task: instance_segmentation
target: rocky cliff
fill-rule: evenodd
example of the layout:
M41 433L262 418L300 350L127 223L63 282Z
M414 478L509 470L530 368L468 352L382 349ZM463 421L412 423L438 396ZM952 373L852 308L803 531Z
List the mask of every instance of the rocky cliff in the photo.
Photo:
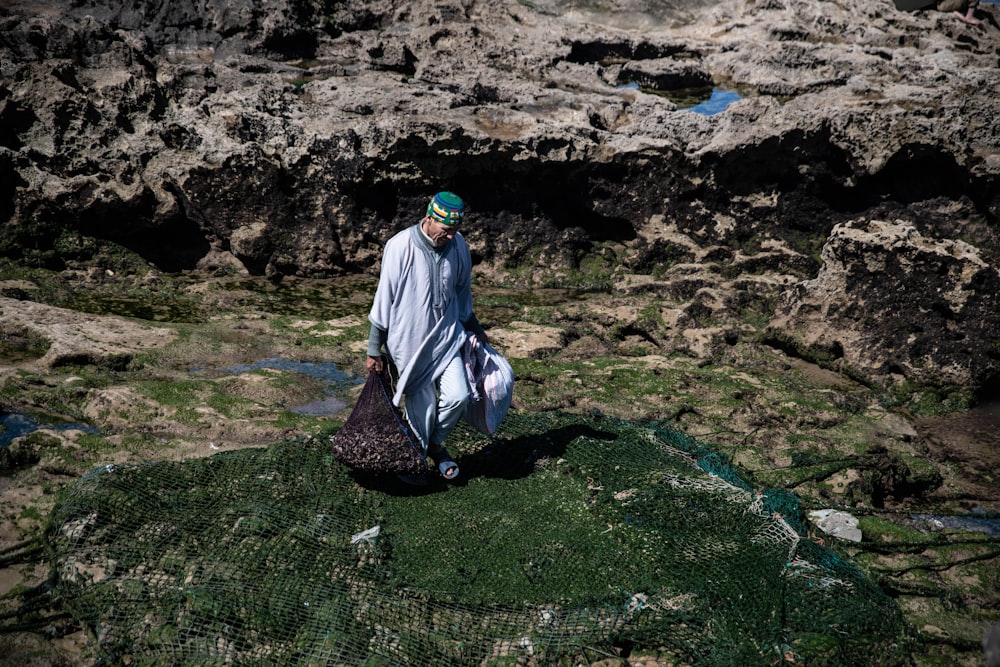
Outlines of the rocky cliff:
M24 263L59 268L100 262L102 247L123 245L163 271L202 270L322 277L376 271L382 242L416 217L431 192L446 188L461 193L474 211L467 232L480 279L519 285L567 285L647 292L676 306L678 330L696 326L708 332L692 354L752 333L877 386L908 383L971 396L994 390L1000 368L1000 325L997 216L1000 212L1000 124L993 92L1000 89L1000 32L993 5L985 5L977 28L935 11L901 12L888 0L768 0L583 2L579 0L392 2L282 0L264 4L236 0L7 2L0 17L0 253ZM740 100L714 116L684 109L716 88L736 92ZM746 322L747 310L765 315L770 325Z

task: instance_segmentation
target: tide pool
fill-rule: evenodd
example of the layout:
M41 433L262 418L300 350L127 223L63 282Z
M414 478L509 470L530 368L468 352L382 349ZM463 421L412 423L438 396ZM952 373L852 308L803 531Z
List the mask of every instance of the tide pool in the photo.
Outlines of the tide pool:
M333 362L305 362L276 358L265 358L249 364L242 364L225 368L226 371L238 374L264 369L278 370L298 373L322 381L326 386L327 397L321 400L289 408L289 411L304 415L315 416L337 413L346 406L346 402L337 396L352 385L361 384L363 380L341 370Z
M705 115L714 115L722 112L731 104L741 99L739 95L735 92L718 89L713 89L710 97L706 100L688 108L686 110Z
M67 430L79 430L92 434L99 434L98 430L92 426L84 424L76 423L42 424L31 416L21 413L5 413L0 416L0 425L3 429L0 433L0 446L6 446L16 438L24 436L41 429L62 431Z

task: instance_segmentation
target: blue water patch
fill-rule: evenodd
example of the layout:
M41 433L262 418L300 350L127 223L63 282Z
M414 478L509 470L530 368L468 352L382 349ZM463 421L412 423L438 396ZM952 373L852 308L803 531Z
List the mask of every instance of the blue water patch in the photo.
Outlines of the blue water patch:
M80 430L90 434L99 434L98 430L92 426L78 423L42 424L30 416L22 413L5 413L0 416L0 426L4 427L0 435L0 446L7 446L16 438L25 436L40 429L61 431L68 430Z
M347 405L346 401L336 396L331 395L321 400L287 408L291 412L308 416L318 416L335 414L344 409Z
M616 90L623 90L632 89L667 98L677 105L678 109L690 111L704 115L714 115L722 112L731 104L742 99L738 93L717 88L712 88L710 94L707 88L668 90L644 89L638 83L632 82L616 86Z
M305 362L276 358L266 358L255 362L228 367L224 370L238 374L264 369L268 369L293 372L299 373L322 381L331 386L346 386L360 382L356 377L337 368L333 362Z
M352 385L361 384L363 380L341 370L333 362L305 362L276 358L266 358L255 362L227 367L226 371L238 374L265 369L294 372L319 380L325 384L327 397L321 400L289 408L289 411L310 416L333 414L346 407L345 401L335 395L344 391Z
M944 528L984 533L995 538L1000 538L1000 518L988 516L964 515L938 515L918 514L912 518L933 524L938 524Z
M718 89L713 89L709 99L688 108L687 110L704 115L714 115L722 112L731 104L740 100L740 96L735 92Z

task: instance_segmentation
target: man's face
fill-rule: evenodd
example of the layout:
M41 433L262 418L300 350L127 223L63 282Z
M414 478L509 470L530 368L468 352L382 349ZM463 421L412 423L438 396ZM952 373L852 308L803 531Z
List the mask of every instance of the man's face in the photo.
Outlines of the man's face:
M442 247L448 243L456 234L459 230L460 225L448 225L437 221L429 216L425 216L422 226L423 230L437 247Z

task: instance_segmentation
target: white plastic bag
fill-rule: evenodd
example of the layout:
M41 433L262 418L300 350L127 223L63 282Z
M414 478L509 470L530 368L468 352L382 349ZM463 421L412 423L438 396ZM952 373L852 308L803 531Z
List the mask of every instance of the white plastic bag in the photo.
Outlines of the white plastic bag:
M513 393L514 377L513 369L507 360L488 343L481 343L474 334L468 333L463 349L463 354L470 387L470 396L464 417L467 422L483 434L491 436L495 433L510 408Z

